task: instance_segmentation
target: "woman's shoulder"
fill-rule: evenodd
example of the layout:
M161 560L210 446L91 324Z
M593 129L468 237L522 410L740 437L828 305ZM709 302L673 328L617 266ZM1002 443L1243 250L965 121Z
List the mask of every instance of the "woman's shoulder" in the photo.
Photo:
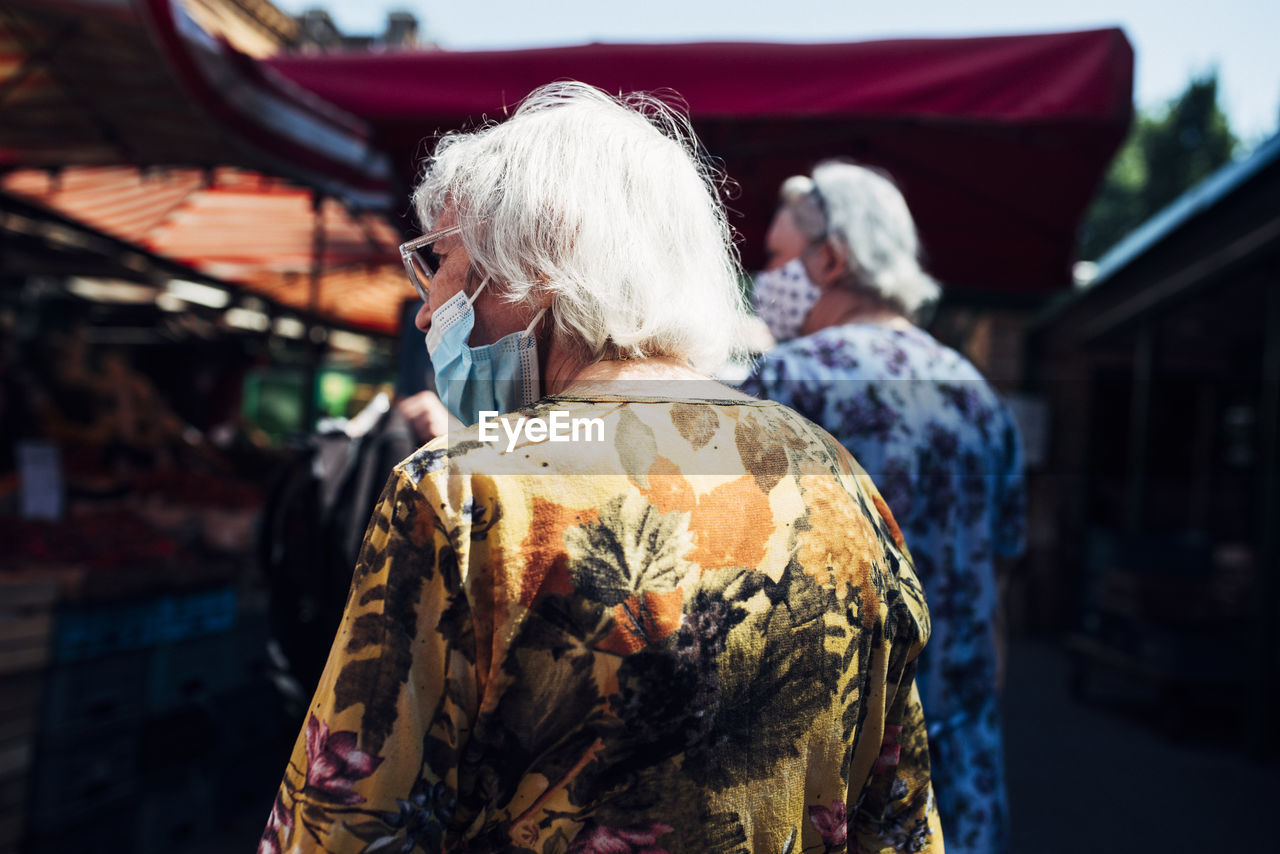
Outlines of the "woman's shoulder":
M660 458L676 467L693 455L732 451L735 440L748 426L785 420L788 410L771 401L755 399L729 388L716 385L716 397L700 397L678 393L678 389L653 387L649 394L627 393L560 395L546 398L529 407L508 413L484 412L476 423L432 440L402 461L395 470L417 487L430 486L432 481L501 477L501 485L516 487L522 478L574 477L586 474L646 474L635 467L652 464Z
M477 423L437 438L403 460L396 470L416 488L457 492L460 480L493 480L500 489L524 489L527 479L577 478L583 475L615 475L633 479L647 477L653 470L728 475L748 464L761 447L781 442L793 451L813 445L826 445L826 432L793 410L774 401L754 399L724 387L719 397L684 396L655 389L648 395L589 394L552 396L513 413L483 413Z

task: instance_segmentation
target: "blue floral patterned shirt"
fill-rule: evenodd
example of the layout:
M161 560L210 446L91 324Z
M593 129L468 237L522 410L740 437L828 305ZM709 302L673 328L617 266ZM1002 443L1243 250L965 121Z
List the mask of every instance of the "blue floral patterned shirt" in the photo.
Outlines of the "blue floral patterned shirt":
M918 680L935 758L934 781L948 851L1000 851L1007 843L993 620L997 606L994 558L1018 556L1024 548L1025 494L1021 440L1011 413L970 362L920 329L849 323L782 344L765 356L742 390L789 405L833 434L870 473L899 522L925 590L933 620L933 636L921 658Z

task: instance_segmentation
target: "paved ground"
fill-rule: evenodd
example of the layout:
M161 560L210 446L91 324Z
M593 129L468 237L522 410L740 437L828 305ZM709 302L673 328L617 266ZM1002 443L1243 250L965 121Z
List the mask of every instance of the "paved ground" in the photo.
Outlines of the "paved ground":
M1011 650L1006 705L1006 743L1015 854L1108 854L1112 852L1151 852L1160 854L1280 851L1280 764L1252 761L1238 745L1235 727L1204 717L1209 738L1170 737L1138 706L1113 702L1116 691L1103 691L1087 704L1074 700L1068 691L1069 664L1058 643L1040 640L1021 640Z

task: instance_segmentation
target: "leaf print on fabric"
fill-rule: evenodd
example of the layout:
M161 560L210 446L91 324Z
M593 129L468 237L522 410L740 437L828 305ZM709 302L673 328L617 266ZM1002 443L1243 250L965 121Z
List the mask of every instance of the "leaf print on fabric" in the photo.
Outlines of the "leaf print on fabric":
M357 556L356 564L352 574L352 590L365 588L370 574L375 572L374 562L366 554L371 538L384 539L389 535L397 503L407 502L399 488L399 478L393 475L388 479L378 500L377 510L370 521L365 540Z
M550 594L567 594L573 592L565 549L564 533L572 527L598 520L598 511L594 508L588 511L573 510L535 495L532 505L532 513L527 532L520 545L521 554L525 556L525 565L520 577L519 604L526 608L533 607L538 597Z
M346 652L358 652L362 650L379 644L383 637L383 622L382 615L378 613L367 613L361 615L353 622L346 648ZM385 597L385 587L380 595L371 601Z
M612 609L579 596L554 594L542 598L527 618L518 639L520 646L547 650L557 657L567 655L589 655L613 629Z
M447 649L459 651L470 664L475 664L476 660L475 633L474 616L465 592L459 589L448 596L448 604L441 614L437 626L437 630L444 642Z
M598 520L565 531L565 544L570 563L570 574L575 589L582 595L609 606L621 605L633 596L648 591L659 593L673 591L694 566L685 557L693 547L688 512L663 513L640 496L627 494L612 499L601 510Z
M763 575L739 569L706 572L699 580L678 631L664 646L632 654L621 663L617 675L618 692L609 697L609 707L620 720L596 764L584 770L573 791L581 799L598 797L601 791L618 791L612 800L618 816L645 813L672 815L671 797L679 800L678 787L689 783L684 777L664 778L657 771L683 752L687 762L700 763L720 749L723 739L715 734L721 681L717 671L730 633L748 615L743 603L759 591ZM721 850L720 846L696 846L686 837L681 850Z
M541 850L541 854L567 854L570 844L569 840L563 830L557 830L553 835L544 842Z
M367 843L360 854L408 854L414 850L440 851L445 829L453 817L456 806L456 795L444 782L438 782L433 785L420 779L414 785L407 798L396 798L397 811L381 813L378 820L345 825L347 830Z
M776 434L766 428L758 417L753 414L741 418L735 427L735 439L740 459L746 471L753 476L761 492L767 496L790 469L785 444Z
M840 656L828 648L827 638L840 630L823 619L837 607L834 590L816 583L792 560L777 584L760 574L761 590L770 601L766 610L749 615L730 635L728 646L718 665L721 680L716 728L725 743L700 767L690 769L695 778L714 788L777 776L779 762L798 756L798 747L812 717L831 704L839 672Z
M356 631L349 640L359 649L372 645L377 645L378 654L370 658L346 659L334 686L335 711L340 712L359 703L364 706L360 737L375 754L394 727L398 711L397 700L413 662L412 647L418 631L417 604L423 585L438 569L457 579L456 558L448 568L446 558L452 556L452 548L442 546L437 560L433 560L434 544L425 528L431 523L408 496L396 496L386 547L374 566L373 550L363 548L356 574L361 580L382 571L387 572L381 599L370 599L373 588L360 599L374 608L352 621Z
M671 420L679 432L690 444L694 450L700 450L710 442L719 427L719 419L714 408L710 406L681 403L674 403L671 408L670 414Z
M648 473L658 456L657 444L652 429L628 408L623 408L618 417L618 425L615 435L615 445L624 470L632 480L643 488L649 488Z
M306 744L307 768L305 778L306 791L313 796L330 802L350 805L364 802L365 798L353 790L354 783L371 775L384 759L357 749L357 734L352 731L340 731L331 733L327 725L311 714L306 727Z
M759 566L766 555L771 528L761 525L740 524L739 520L746 518L764 518L772 512L769 506L767 495L760 490L754 478L744 476L718 486L709 492L699 496L691 513L690 528L697 531L694 550L689 558L704 567Z
M906 551L907 547L902 533L889 505L879 493L872 495L874 505L893 543L902 551Z
M426 475L443 470L448 466L449 447L428 448L424 446L412 455L404 464L404 471L412 483L417 486Z
M608 608L582 597L553 594L540 599L501 665L510 686L503 694L495 709L477 719L463 760L466 767L478 769L460 778L461 799L474 802L479 794L486 803L506 803L514 796L521 780L530 774L539 774L548 781L548 789L564 785L563 778L574 772L593 751L604 707L594 672L594 645L613 627ZM507 832L496 824L488 829L500 837ZM506 844L494 842L494 851Z
M483 541L487 539L489 531L501 521L502 515L502 507L495 502L488 504L471 496L466 499L461 509L463 523L468 529L471 541ZM451 535L451 539L456 539L456 535Z
M682 617L683 591L678 588L665 593L649 591L628 597L626 601L613 607L614 631L599 645L599 649L627 655L663 640L679 627Z
M721 681L718 672L718 657L723 654L728 632L742 617L725 602L711 597L701 590L695 597L690 613L676 637L673 649L649 650L629 656L620 667L618 674L619 691L610 701L625 725L628 741L640 753L642 762L653 763L686 751L697 757L713 751L715 746L707 741L715 726Z
M662 512L686 510L697 501L693 487L679 467L671 459L661 455L651 467L648 474L648 486L641 489L641 495Z
M741 524L741 519L765 519L772 513L767 496L762 493L753 477L744 475L701 494L695 494L693 486L670 460L661 456L650 470L649 488L641 491L645 498L663 513L689 509L690 516L689 529L696 531L694 550L688 556L689 560L703 567L756 566L764 559L772 526Z

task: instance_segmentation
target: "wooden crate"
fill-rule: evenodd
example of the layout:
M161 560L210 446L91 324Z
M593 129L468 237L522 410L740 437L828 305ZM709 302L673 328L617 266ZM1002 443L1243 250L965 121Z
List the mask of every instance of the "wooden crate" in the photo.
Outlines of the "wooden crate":
M26 822L25 817L27 798L27 777L25 773L17 776L0 776L0 852L16 851L21 841Z
M17 851L24 842L31 851L102 850L103 826L115 826L120 840L136 832L138 747L150 696L157 695L169 705L188 698L202 699L228 679L231 655L207 649L209 660L199 661L200 650L213 643L206 636L226 636L235 623L237 600L232 585L234 564L227 561L168 573L152 567L107 572L66 565L20 565L0 560L0 854ZM189 823L175 820L171 833L180 834ZM133 841L125 841L117 850L138 851ZM159 659L156 679L149 678L153 658Z
M25 829L30 773L40 715L44 669L50 657L53 626L53 608L58 596L57 580L45 576L23 573L0 575L0 852L16 850Z
M58 596L57 580L48 577L24 574L12 576L0 573L0 677L41 669L49 660L53 623L53 608Z

